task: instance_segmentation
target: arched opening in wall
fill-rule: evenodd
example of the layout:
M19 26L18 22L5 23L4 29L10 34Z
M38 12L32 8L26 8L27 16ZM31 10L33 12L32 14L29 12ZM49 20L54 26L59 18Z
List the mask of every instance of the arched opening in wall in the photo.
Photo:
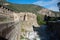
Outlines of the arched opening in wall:
M26 15L24 15L24 20L23 18L24 22L26 18Z
M1 5L0 5L1 8L3 6Z

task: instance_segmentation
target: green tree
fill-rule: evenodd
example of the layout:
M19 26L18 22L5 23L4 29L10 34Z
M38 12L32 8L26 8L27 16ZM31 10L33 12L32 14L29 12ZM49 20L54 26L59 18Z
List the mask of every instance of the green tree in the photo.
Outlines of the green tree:
M57 5L59 9L59 13L60 11L60 2L58 2ZM59 15L60 17L60 12Z
M40 25L46 24L46 22L44 20L44 16L39 14L37 16L37 23Z

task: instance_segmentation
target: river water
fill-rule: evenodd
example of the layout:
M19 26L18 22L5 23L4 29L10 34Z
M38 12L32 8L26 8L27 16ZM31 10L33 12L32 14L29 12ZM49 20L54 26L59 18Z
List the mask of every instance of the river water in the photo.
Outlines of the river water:
M27 33L27 38L30 40L49 40L49 36L46 32L46 27L48 26L44 25L41 25L43 26L33 28L34 31L30 32Z

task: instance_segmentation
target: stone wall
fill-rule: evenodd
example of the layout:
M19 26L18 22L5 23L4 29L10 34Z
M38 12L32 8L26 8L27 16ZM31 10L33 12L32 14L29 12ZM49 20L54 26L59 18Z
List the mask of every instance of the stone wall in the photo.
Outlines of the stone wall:
M0 36L6 39L11 40L20 40L20 30L19 32L20 28L20 24L19 23L9 22L11 23L6 23L0 24Z
M0 37L2 37L9 40L20 40L20 20L19 16L16 16L18 15L14 12L2 6L1 8L0 6L0 19L6 17L7 19L3 21L0 21Z
M33 25L37 24L35 25L38 25L37 22L36 18L38 17L34 14L29 12L20 12L18 15L20 16L20 20L23 21L29 22L33 24ZM25 17L25 21L24 19ZM34 23L35 23L36 24L34 24Z
M21 36L23 36L23 39L21 40L28 40L28 37L26 37L30 35L30 33L34 33L33 29L33 25L37 27L38 27L37 20L36 21L37 16L35 14L28 12L19 12L21 13L17 13L20 18L21 30Z
M1 35L0 36L2 36L4 38L8 39L8 40L20 40L20 37L22 35L24 36L25 35L26 38L27 33L32 33L33 32L33 27L32 27L34 25L34 26L38 26L37 22L36 17L38 17L35 14L29 12L20 12L20 13L16 13L4 7L0 7L0 17L2 15L8 18L7 19L9 19L9 20L7 20L7 22L6 23L3 22L2 24L0 24L0 25L2 25L3 28L2 28L2 31L0 32ZM12 21L13 23L11 23ZM4 23L4 26L3 26ZM6 23L8 23L6 24ZM1 26L0 27L1 28ZM9 21L10 21L10 22ZM10 26L9 25L10 25ZM4 29L3 29L4 28Z

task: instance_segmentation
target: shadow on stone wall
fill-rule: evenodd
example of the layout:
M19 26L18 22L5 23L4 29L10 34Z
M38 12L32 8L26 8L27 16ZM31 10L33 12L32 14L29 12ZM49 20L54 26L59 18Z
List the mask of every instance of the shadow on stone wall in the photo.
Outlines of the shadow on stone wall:
M6 39L0 36L0 40L9 40L7 39Z
M5 37L7 36L5 35L7 35L16 27L12 26L10 27L9 27L3 30L2 32L2 36Z
M48 25L47 30L47 32L50 33L50 39L53 40L60 40L60 21L56 21L54 22L48 22L47 27Z
M16 26L12 25L14 23L7 23L3 24L0 24L0 40L7 37L7 34L8 36L8 38L12 35L11 34L12 31L15 27ZM8 34L10 34L9 36Z

